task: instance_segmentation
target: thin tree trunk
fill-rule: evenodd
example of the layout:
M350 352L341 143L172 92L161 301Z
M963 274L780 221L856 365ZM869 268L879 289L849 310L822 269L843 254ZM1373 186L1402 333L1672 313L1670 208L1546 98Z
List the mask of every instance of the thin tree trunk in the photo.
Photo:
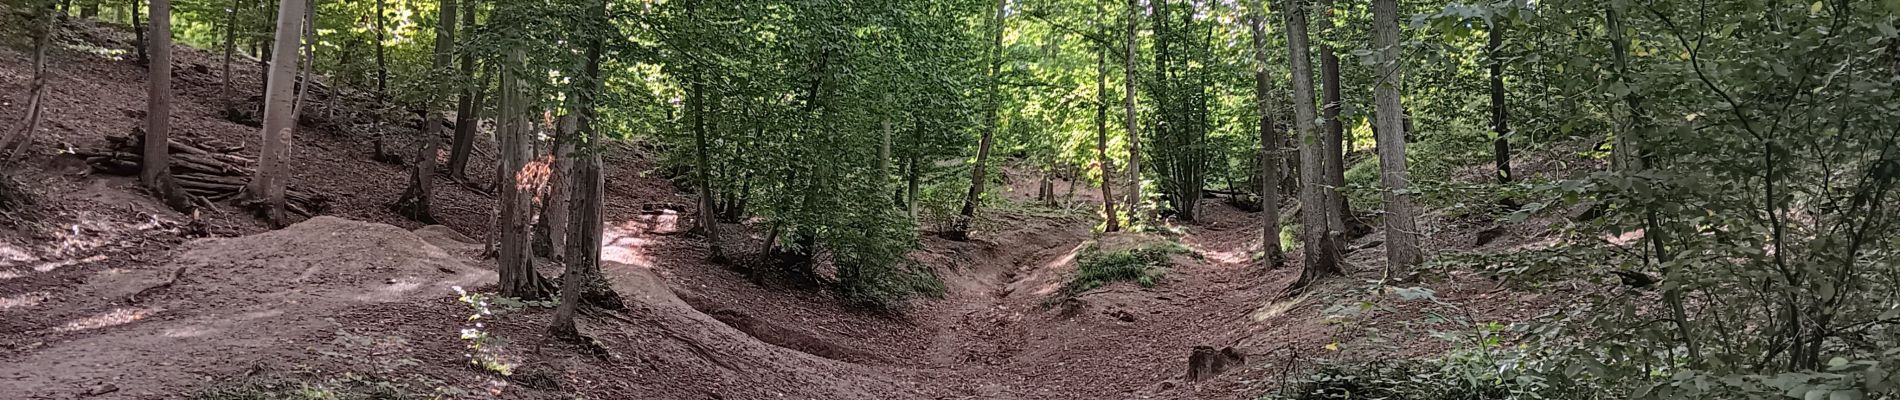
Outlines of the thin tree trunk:
M481 101L479 93L486 84L485 80L476 80L474 52L465 50L460 55L460 74L458 78L463 79L465 83L459 94L455 131L448 164L450 179L457 181L466 181L466 169L473 146L479 120L478 116ZM476 27L476 0L465 0L461 16L460 30L472 33Z
M376 40L375 47L376 51L377 95L379 100L386 98L387 94L386 89L388 71L386 61L386 23L385 0L376 0L376 18L375 22Z
M153 63L148 67L149 79L146 129L144 139L141 178L142 183L159 198L175 209L183 211L192 205L183 200L170 175L169 138L172 94L171 19L170 0L152 0L150 24L150 53Z
M266 94L261 134L263 146L255 176L246 190L251 199L263 202L265 216L274 227L284 227L288 222L285 207L285 191L289 175L290 148L292 137L294 90L293 79L296 72L296 62L275 62L269 64ZM297 56L304 0L282 0L279 6L272 52L276 60L295 60Z
M319 0L307 0L309 3L305 10L303 25L303 33L304 43L301 70L298 80L297 93L293 108L291 129L293 137L297 137L301 133L300 128L301 115L308 97L308 93L313 86L311 78L316 58L315 50L317 41L316 18L315 11Z
M706 236L709 247L709 258L717 262L724 262L725 256L722 246L718 219L715 215L713 185L711 177L711 166L708 154L709 150L707 139L706 116L706 92L703 73L700 66L694 65L690 97L693 116L693 130L695 145L695 170L699 188L699 200L698 223Z
M140 65L149 65L150 60L147 48L147 38L145 34L147 31L146 23L141 21L141 6L144 4L142 0L132 0L131 5L131 23L135 36L136 61Z
M573 323L573 317L582 302L615 309L624 308L618 296L603 280L600 265L602 239L604 232L604 178L600 153L604 149L595 122L597 114L597 93L600 89L600 60L604 45L599 37L589 38L586 64L581 81L582 90L578 90L579 114L576 124L579 136L584 139L569 156L582 158L574 163L573 174L570 181L572 193L565 251L562 257L565 268L563 276L562 304L557 308L552 329L556 332L578 336L578 332ZM599 2L597 16L605 18L605 2Z
M1624 171L1637 171L1647 168L1641 155L1640 142L1637 137L1639 129L1626 129L1616 134L1612 151L1611 164L1613 170ZM1606 27L1612 35L1613 67L1616 71L1616 79L1627 84L1630 72L1628 65L1628 39L1624 33L1620 19L1613 5L1605 4L1605 13ZM1642 97L1633 90L1622 97L1630 111L1631 127L1647 126L1647 117L1642 104Z
M1097 70L1096 141L1099 172L1101 176L1101 186L1105 223L1104 232L1120 232L1120 225L1112 189L1115 181L1112 177L1113 170L1110 159L1107 155L1107 114L1109 98L1106 91L1107 79L1107 56L1109 49L1106 42L1099 48ZM1078 183L1079 177L1072 177L1069 184L1072 190Z
M1006 29L1005 20L1008 0L998 0L995 13L993 39L988 62L988 76L986 110L988 114L980 139L976 162L972 170L972 182L957 219L952 229L951 237L955 239L967 239L982 195L985 191L987 167L994 134L1000 124L999 102L998 97L1003 38Z
M1407 174L1405 128L1402 121L1404 112L1400 100L1403 78L1400 59L1397 0L1373 0L1374 46L1380 54L1376 76L1381 78L1375 88L1376 116L1380 131L1376 136L1386 212L1385 224L1388 267L1410 268L1424 260L1418 246L1418 236L1411 199L1407 194L1410 184Z
M226 20L224 36L220 92L219 98L223 103L225 116L236 115L236 102L232 93L232 84L231 67L236 47L236 27L238 22L237 11L241 6L241 0L232 0L230 8L226 10Z
M531 232L529 217L532 212L532 189L524 170L528 166L531 150L524 92L525 81L515 69L525 67L525 50L518 48L508 50L506 64L502 68L501 110L500 159L501 175L498 180L500 203L500 249L498 255L500 293L504 296L525 299L540 299L546 296L541 278L534 270L530 248Z
M1143 201L1141 183L1141 164L1140 136L1138 130L1138 118L1136 105L1137 59L1137 29L1141 13L1141 8L1137 0L1129 0L1127 6L1124 47L1124 119L1129 151L1127 169L1129 189L1129 196L1125 202L1129 208L1131 220L1142 218L1141 205Z
M1351 212L1351 208L1341 190L1344 186L1344 158L1346 137L1340 111L1342 106L1339 58L1331 45L1322 40L1316 47L1321 62L1320 69L1322 92L1322 117L1325 122L1322 140L1325 158L1322 162L1325 169L1323 190L1330 202L1335 205L1327 219L1329 231L1342 233L1346 231L1344 220ZM1323 36L1334 30L1332 0L1323 0L1320 5L1319 28Z
M51 39L58 25L54 13L55 4L52 0L47 1L36 10L38 27L34 41L33 79L31 85L26 117L7 137L8 142L0 142L0 146L10 143L15 143L7 160L7 164L12 164L23 158L38 128L44 110L48 76L47 67L48 55L51 45Z
M919 201L918 197L920 186L920 166L918 160L920 157L913 153L907 160L906 175L906 186L905 190L907 215L914 223L918 217ZM913 132L920 132L914 129Z
M1506 28L1504 20L1493 20L1489 33L1487 53L1491 59L1489 74L1492 126L1495 136L1493 144L1497 177L1500 183L1510 183L1513 178L1511 171L1511 154L1507 123L1506 95L1503 80L1504 65L1501 52Z
M890 179L891 175L893 130L892 113L887 112L880 118L882 138L877 161L878 180L876 185L880 193L889 193ZM886 93L884 97L884 104L895 104L892 94Z
M436 76L450 77L434 81L434 90L429 91L425 118L418 149L417 160L412 169L408 187L395 204L396 208L413 220L426 223L436 223L432 211L434 180L440 149L440 129L447 119L440 105L454 87L452 74L443 73ZM432 71L446 72L452 69L456 20L456 6L454 0L442 0L438 12L438 20L432 65Z
M1279 184L1282 139L1273 119L1277 108L1273 102L1274 96L1270 77L1267 71L1268 59L1266 52L1263 9L1250 16L1249 23L1252 44L1256 60L1254 68L1255 90L1255 101L1259 113L1260 167L1260 203L1262 211L1262 242L1263 262L1267 268L1277 268L1285 257L1281 254L1279 205L1280 201Z
M1290 7L1283 12L1292 72L1293 102L1295 114L1294 124L1300 142L1300 185L1303 255L1301 274L1291 288L1295 290L1303 290L1325 276L1341 274L1335 243L1327 229L1327 219L1332 207L1324 191L1324 148L1315 122L1318 113L1314 104L1313 72L1307 31L1306 0L1289 0Z

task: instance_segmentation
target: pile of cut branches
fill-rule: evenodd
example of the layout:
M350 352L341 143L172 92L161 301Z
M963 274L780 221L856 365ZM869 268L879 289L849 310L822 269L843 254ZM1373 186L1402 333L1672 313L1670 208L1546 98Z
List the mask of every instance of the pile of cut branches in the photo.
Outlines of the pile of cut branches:
M170 171L177 186L190 195L202 197L214 203L238 198L254 173L254 161L238 154L243 148L234 146L212 146L174 139L170 141ZM107 137L108 147L103 149L83 150L77 152L95 172L127 176L139 175L142 164L143 135ZM324 212L330 197L289 186L285 193L287 211L305 216L311 216Z

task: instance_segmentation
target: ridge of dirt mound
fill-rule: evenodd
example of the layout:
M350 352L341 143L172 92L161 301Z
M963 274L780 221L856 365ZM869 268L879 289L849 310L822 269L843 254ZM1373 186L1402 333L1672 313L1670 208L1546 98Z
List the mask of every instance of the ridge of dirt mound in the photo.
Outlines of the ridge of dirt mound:
M122 396L174 396L189 392L190 385L204 377L225 376L264 360L293 357L322 340L338 325L332 316L359 306L449 296L451 286L481 285L494 280L492 273L429 243L415 233L394 226L329 217L317 217L280 230L249 236L192 241L173 261L150 269L100 271L80 286L75 296L118 296L113 310L38 329L41 341L23 346L0 362L0 398L71 398L105 385L123 389ZM125 274L145 275L150 286L129 288Z

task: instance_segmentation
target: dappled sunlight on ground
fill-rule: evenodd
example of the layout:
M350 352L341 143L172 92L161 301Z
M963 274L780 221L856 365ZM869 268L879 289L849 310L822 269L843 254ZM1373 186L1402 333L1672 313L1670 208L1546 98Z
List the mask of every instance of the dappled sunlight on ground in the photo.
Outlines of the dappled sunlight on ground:
M121 308L103 313L67 322L55 330L59 332L71 332L102 328L127 324L141 320L150 315L162 311L162 309L150 308Z
M669 210L663 213L642 215L631 220L609 224L604 230L602 240L602 260L652 269L653 263L647 249L655 242L650 237L655 234L675 232L678 228L679 217L676 212Z
M1051 260L1041 266L1040 270L1060 274L1056 270L1066 265L1072 264L1085 246L1086 248L1086 243L1078 243L1060 257ZM1043 296L1052 294L1061 289L1064 282L1059 279L1051 279L1046 281L1035 289L1033 293L1039 296Z
M37 260L38 258L30 254L26 251L15 246L10 245L0 244L0 266L7 266L18 265L25 262Z
M216 333L218 330L208 328L201 326L189 326L187 327L168 328L163 331L162 336L172 338L190 338L201 337Z
M1314 291L1305 291L1299 295L1291 298L1278 298L1258 308L1251 313L1251 317L1253 321L1264 321L1282 315L1296 307L1305 303L1311 296Z
M0 311L16 308L22 308L33 307L50 298L50 294L42 291L40 292L32 292L6 297L0 297Z
M88 258L53 261L39 264L34 266L32 269L38 272L49 272L56 269L80 264L96 262L105 260L107 256L101 255L95 255Z
M1249 247L1239 247L1224 251L1214 251L1210 249L1200 248L1194 249L1202 254L1207 260L1214 261L1214 265L1229 267L1247 267L1251 265L1253 260L1252 253L1253 253Z

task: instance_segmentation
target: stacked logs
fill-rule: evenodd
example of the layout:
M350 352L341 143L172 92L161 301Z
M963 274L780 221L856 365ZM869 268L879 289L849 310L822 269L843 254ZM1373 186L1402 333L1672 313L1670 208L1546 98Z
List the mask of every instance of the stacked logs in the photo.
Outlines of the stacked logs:
M169 149L171 154L170 171L177 185L188 194L216 202L238 198L254 173L254 161L236 154L242 147L216 147L171 139ZM84 158L94 172L134 177L139 174L142 163L142 134L130 136L112 136L107 138L107 149L81 150L75 153ZM287 210L303 216L312 216L325 210L329 200L327 196L290 187L285 192Z

